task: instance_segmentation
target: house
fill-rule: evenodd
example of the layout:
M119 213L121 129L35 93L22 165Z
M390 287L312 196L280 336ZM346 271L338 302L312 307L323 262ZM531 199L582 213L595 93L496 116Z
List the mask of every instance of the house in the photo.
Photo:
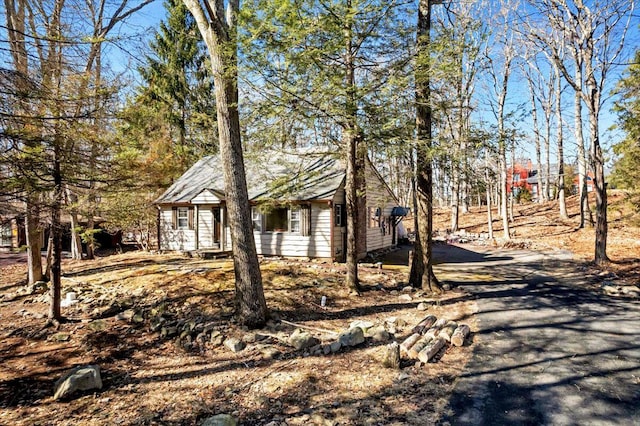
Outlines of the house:
M326 156L308 152L304 155L279 153L245 158L248 194L252 209L253 231L258 255L274 256L324 258L342 262L345 258L346 244L345 169L338 160ZM225 187L219 156L209 156L198 161L155 201L159 215L159 249L175 251L231 251L231 240L225 201ZM366 230L364 254L396 245L397 226L406 209L398 208L398 200L368 159L365 168L366 190Z
M516 194L523 189L529 190L533 200L537 200L540 193L539 185L544 186L543 176L544 172L544 165L541 171L537 170L530 160L519 160L507 168L507 183L508 181L507 192L509 193L513 190ZM549 166L549 190L552 196L557 189L558 163L551 163ZM579 193L579 175L575 173L572 180L572 186L566 189L570 195ZM591 192L594 190L593 175L593 171L588 171L586 178L587 182L587 192ZM567 170L565 165L565 171Z
M9 202L0 198L0 252L6 252L16 250L26 245L26 239L24 223L24 215L23 211L17 203Z

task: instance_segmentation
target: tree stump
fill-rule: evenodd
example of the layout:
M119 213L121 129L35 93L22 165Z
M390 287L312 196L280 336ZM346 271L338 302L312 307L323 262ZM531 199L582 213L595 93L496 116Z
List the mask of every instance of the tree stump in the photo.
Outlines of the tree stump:
M397 342L393 342L390 344L385 346L385 350L383 360L383 366L387 368L400 369L400 346Z
M439 336L431 341L418 353L418 359L422 362L426 363L430 361L440 350L446 343L446 341L443 337Z
M451 343L455 346L459 347L463 345L466 338L469 334L470 330L469 326L465 324L460 324L456 329L453 334L451 338Z

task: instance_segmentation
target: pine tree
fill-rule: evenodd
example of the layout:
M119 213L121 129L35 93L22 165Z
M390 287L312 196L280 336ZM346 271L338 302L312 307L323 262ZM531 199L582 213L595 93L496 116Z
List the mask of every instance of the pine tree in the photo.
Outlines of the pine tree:
M165 0L164 5L168 13L166 21L161 22L159 30L150 45L152 55L146 55L146 65L138 69L144 81L135 103L137 109L141 104L163 117L168 125L171 146L167 148L177 166L172 178L183 172L202 155L217 152L215 116L212 112L215 108L214 98L211 94L213 90L213 81L206 59L206 55L194 18L181 0Z

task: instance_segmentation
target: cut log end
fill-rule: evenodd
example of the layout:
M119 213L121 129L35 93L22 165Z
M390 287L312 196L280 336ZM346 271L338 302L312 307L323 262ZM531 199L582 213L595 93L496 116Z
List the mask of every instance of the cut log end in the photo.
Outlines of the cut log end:
M469 326L465 324L461 324L456 328L451 337L451 342L453 345L458 347L463 346L465 340L469 334L470 330Z

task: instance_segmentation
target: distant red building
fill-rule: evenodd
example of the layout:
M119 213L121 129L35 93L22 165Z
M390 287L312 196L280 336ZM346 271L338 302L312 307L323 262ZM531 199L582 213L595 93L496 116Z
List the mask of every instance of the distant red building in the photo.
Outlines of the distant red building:
M535 176L536 172L533 168L531 160L525 160L527 161L517 162L512 166L507 168L507 193L509 194L513 191L517 194L520 190L525 189L532 193L533 193L533 188L529 180L530 177Z

